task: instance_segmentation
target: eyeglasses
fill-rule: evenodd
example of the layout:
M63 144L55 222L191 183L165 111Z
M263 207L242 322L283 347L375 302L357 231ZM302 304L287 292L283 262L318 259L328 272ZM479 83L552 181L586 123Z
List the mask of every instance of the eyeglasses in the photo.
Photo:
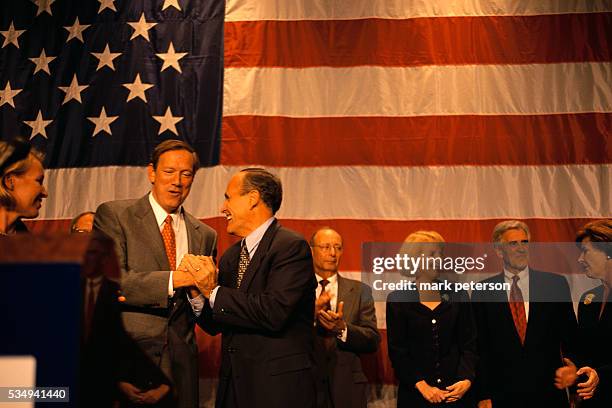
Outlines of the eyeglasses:
M326 245L313 245L313 247L317 247L321 249L324 252L330 252L332 248L337 252L341 252L343 249L342 245L337 245L339 244L333 245L333 246L329 244L324 244Z

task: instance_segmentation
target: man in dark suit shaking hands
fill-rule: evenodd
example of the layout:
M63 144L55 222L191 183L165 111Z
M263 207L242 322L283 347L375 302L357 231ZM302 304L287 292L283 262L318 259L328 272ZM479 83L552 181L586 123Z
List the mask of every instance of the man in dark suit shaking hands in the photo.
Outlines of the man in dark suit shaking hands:
M472 299L477 323L479 351L481 362L476 381L476 389L479 394L479 408L502 407L520 408L544 406L549 407L568 407L568 401L565 390L557 390L554 386L555 370L562 365L562 355L569 356L572 351L577 325L571 302L569 287L565 278L559 275L533 270L528 266L530 233L526 224L520 221L505 221L498 224L492 233L497 255L503 260L503 272L484 281L510 284L510 290L473 292Z
M212 334L222 333L222 353L216 407L264 407L268 408L311 407L315 405L315 386L312 368L314 297L316 284L309 245L300 235L282 227L274 217L282 202L282 188L280 180L274 175L263 169L251 168L240 171L231 178L225 193L225 200L221 209L227 220L227 232L242 238L225 252L219 262L217 284L215 269L206 258L202 263L202 269L207 275L198 286L208 301L204 311L204 326L206 331ZM191 257L192 262L197 263L201 258Z

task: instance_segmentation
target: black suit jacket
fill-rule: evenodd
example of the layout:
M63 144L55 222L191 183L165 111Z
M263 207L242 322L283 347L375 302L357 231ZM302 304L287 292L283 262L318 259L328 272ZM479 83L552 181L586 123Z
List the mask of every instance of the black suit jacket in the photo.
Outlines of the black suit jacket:
M344 302L344 317L347 327L347 341L343 342L338 339L333 339L330 349L325 346L325 338L328 334L322 330L318 330L315 345L316 376L318 391L318 406L331 406L335 408L366 407L367 403L367 397L366 393L367 379L363 371L359 356L364 353L371 353L377 351L380 338L377 326L374 302L370 287L356 280L348 279L338 275L338 290L337 303Z
M581 297L578 312L580 348L579 352L581 359L577 363L578 367L586 365L596 369L601 379L593 400L583 405L590 407L612 407L612 302L608 299L603 314L599 317L605 288L601 285L585 292ZM587 295L590 300L586 301Z
M477 361L476 344L476 329L469 299L466 292L442 292L442 302L433 310L420 303L419 293L415 291L404 292L396 291L389 295L387 301L387 336L389 356L399 382L398 407L410 407L429 406L415 386L417 382L424 380L430 385L442 389L458 381L466 379L474 382ZM457 404L463 406L471 397L467 393Z
M206 304L203 328L211 334L222 333L222 357L217 402L217 406L224 406L228 386L234 387L238 407L312 407L315 402L315 386L312 371L314 292L316 286L310 249L303 237L294 232L284 228L275 220L265 233L247 269L240 288L236 290L236 281L240 250L240 241L233 245L222 256L219 263L219 284L213 308Z
M120 309L117 297L120 288L118 284L106 279L102 281L91 322L85 323L91 325L89 336L82 332L80 356L80 367L78 401L79 406L104 407L112 407L113 402L119 398L117 387L117 373L124 350L124 346L128 339L124 331L120 318ZM81 279L82 290L85 294L85 279Z
M527 331L524 345L522 345L515 327L508 302L507 291L476 291L471 295L477 324L480 361L477 381L478 399L493 399L493 406L506 406L516 408L535 406L564 407L568 405L565 391L557 390L554 386L555 370L563 365L562 356L574 358L577 324L571 301L569 286L565 278L559 275L533 270L529 270L529 294L530 298ZM487 279L483 282L504 283L503 273ZM533 299L543 300L550 299L558 300L566 298L566 302L534 302Z

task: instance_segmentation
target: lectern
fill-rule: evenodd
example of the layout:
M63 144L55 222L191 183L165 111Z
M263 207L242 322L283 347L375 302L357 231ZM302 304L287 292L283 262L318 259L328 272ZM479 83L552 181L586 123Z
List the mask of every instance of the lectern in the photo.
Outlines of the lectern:
M84 234L35 236L27 234L0 237L0 279L2 290L0 301L1 318L0 329L0 387L65 387L68 392L68 402L61 405L66 407L87 406L106 406L112 397L106 394L114 392L112 379L114 347L122 331L119 314L119 270L111 241L103 237ZM86 294L88 282L94 280L97 285L93 294ZM49 406L42 403L30 402L30 406ZM19 407L29 406L20 402ZM86 306L93 312L87 313Z

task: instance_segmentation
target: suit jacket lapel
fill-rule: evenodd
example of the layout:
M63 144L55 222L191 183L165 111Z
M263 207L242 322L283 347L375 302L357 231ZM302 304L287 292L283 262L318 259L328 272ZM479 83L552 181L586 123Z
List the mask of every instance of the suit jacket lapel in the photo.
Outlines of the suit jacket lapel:
M506 291L504 290L497 290L492 292L493 301L497 303L503 303L508 304L508 295ZM494 282L503 284L505 282L503 273L496 275L495 278ZM508 311L509 312L511 317L511 313L509 307L508 306Z
M188 247L189 253L197 253L201 247L202 243L202 236L199 230L200 225L193 219L193 217L184 210L183 211L184 219L185 221L188 239ZM178 259L177 262L181 262Z
M593 289L588 292L593 295L588 304L583 298L581 306L579 304L579 310L580 326L585 327L592 329L599 325L599 314L601 306L601 301L603 297L603 285ZM602 321L608 308L607 305L605 310L604 308L604 316L602 316Z
M280 226L277 220L275 219L264 234L258 246L254 256L250 261L239 289L245 292L247 291L253 279L256 274L263 259L267 254L273 239Z
M159 228L148 198L148 193L134 204L134 211L140 222L141 239L143 243L143 247L152 249L152 256L154 256L161 270L169 270L170 268L169 263Z
M554 303L547 302L547 299L551 299L550 288L543 285L541 281L541 272L529 268L529 313L528 317L525 344L526 345L531 338L538 338L539 336L538 332L544 331L548 327L545 320L550 312L551 308L554 308Z
M611 311L612 295L608 295L608 299L606 300L606 304L600 319L601 303L598 304L597 313L596 315L598 320L598 324L602 325L605 327L611 327L607 322L612 316L610 315ZM599 302L603 302L604 292L604 286L602 285L595 289L597 292L596 299L599 299Z
M351 321L349 317L353 311L356 301L357 300L353 294L354 286L349 284L350 283L338 274L337 277L338 289L338 293L336 309L337 311L337 306L342 300L344 303L343 309L344 321Z
M545 303L543 304L537 301L532 302L531 299L536 299L541 300L546 298L542 293L543 289L538 279L537 273L534 273L532 269L529 269L529 297L531 298L526 300L529 301L529 313L527 317L527 326L525 338L525 346L531 338L536 338L537 330L541 328L547 327L547 325L540 321L544 314L544 308L549 306Z

